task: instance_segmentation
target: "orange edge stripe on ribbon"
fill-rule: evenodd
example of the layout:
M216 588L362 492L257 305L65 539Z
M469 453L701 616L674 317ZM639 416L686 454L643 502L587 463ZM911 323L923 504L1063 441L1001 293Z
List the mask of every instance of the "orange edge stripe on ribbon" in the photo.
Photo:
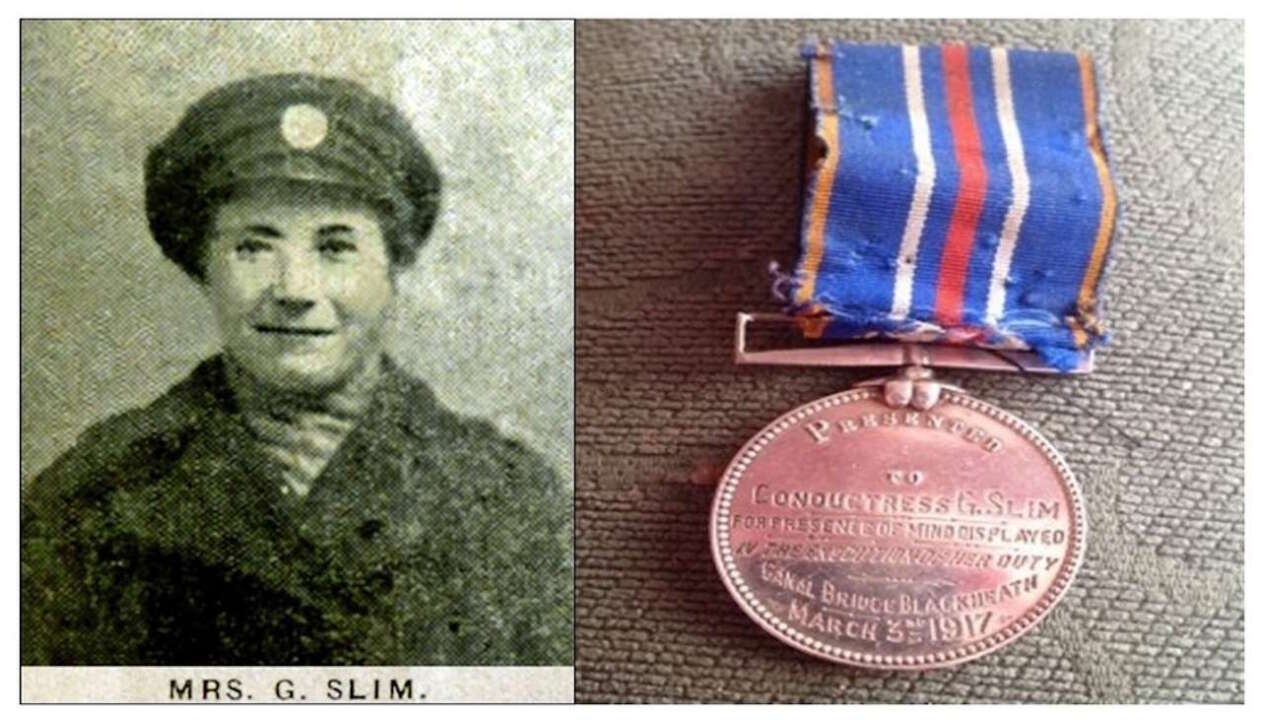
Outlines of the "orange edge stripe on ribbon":
M1103 150L1101 137L1097 123L1096 89L1092 62L1087 54L1078 54L1078 61L1080 70L1085 114L1086 134L1092 159L1096 169L1103 196L1101 215L1091 256L1080 289L1077 302L1078 318L1083 322L1071 323L1076 345L1083 348L1089 340L1083 325L1093 327L1096 321L1096 291L1115 221L1116 195Z
M833 80L832 55L825 45L823 51L814 58L815 96L820 125L816 132L825 144L825 154L817 173L815 189L808 218L806 250L802 266L802 281L796 292L796 300L799 305L811 304L811 313L822 310L812 303L819 266L823 255L824 233L834 181L839 163L840 142L838 117L836 113ZM826 326L826 320L802 318L802 328L807 337L817 338L821 336Z

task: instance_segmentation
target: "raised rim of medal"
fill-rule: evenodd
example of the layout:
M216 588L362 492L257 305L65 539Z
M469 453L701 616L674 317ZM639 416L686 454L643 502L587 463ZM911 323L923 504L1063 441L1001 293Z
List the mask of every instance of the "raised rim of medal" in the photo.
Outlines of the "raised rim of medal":
M1053 465L1072 507L1073 528L1066 562L1049 589L1035 605L1001 630L963 647L925 655L882 655L871 653L858 653L814 639L790 627L785 621L771 613L751 591L739 573L731 553L728 520L732 499L741 476L757 456L779 435L820 411L859 400L880 399L879 388L854 388L821 398L789 411L767 425L744 445L723 473L712 501L710 519L710 540L713 559L724 584L742 610L770 634L796 649L830 661L875 669L924 670L952 666L989 653L1006 645L1036 626L1062 598L1075 577L1084 556L1087 526L1081 489L1072 472L1056 449L1032 427L1012 414L962 392L944 389L939 403L953 403L985 414L1011 428L1034 445Z

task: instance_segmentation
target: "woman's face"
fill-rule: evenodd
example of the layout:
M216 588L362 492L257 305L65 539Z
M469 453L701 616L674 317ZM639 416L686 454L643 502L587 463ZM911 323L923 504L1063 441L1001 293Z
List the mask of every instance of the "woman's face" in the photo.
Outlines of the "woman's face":
M302 392L325 392L341 386L369 361L375 361L382 351L384 330L394 294L386 240L376 214L364 204L349 200L303 197L297 193L257 193L236 197L218 208L205 249L205 290L212 303L226 352L262 383L276 388Z

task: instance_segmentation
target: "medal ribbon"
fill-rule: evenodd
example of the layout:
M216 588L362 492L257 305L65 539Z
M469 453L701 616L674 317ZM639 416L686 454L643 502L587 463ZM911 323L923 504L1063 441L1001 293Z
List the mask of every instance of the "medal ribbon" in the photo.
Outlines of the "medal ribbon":
M963 46L883 46L842 44L808 46L814 145L807 154L807 184L803 207L802 252L795 272L792 310L807 336L837 339L890 338L911 342L943 342L1033 351L1059 370L1073 370L1104 337L1098 294L1116 222L1116 196L1102 144L1093 61L1086 55Z

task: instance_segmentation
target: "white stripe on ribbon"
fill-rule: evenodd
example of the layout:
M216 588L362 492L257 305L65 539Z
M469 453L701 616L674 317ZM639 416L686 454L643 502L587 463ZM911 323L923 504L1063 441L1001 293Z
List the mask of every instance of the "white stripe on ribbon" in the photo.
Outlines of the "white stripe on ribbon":
M1007 51L1005 48L992 48L991 53L994 83L999 124L1006 151L1007 164L1012 180L1012 199L1004 218L998 247L994 261L987 299L986 322L989 326L997 324L1002 315L1005 304L1006 283L1016 243L1029 202L1030 182L1025 163L1025 156L1021 137L1015 114Z
M925 223L935 179L936 170L931 148L931 138L925 108L922 84L919 46L904 46L902 50L907 106L911 126L913 147L917 168L914 192L900 248L894 285L891 317L898 320L906 318L910 309L918 249Z

